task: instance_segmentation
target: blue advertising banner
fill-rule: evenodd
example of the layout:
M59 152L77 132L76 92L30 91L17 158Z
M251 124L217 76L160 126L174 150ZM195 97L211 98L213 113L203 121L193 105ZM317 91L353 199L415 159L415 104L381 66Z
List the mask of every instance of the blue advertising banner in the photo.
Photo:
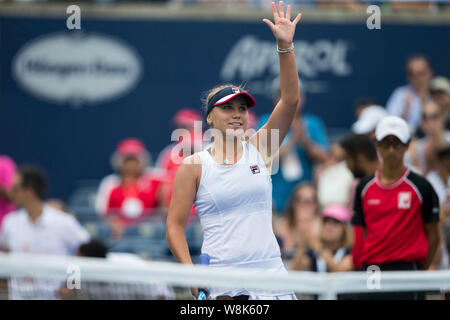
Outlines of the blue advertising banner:
M142 20L83 19L81 32L66 29L66 19L0 17L1 70L0 75L0 154L9 154L18 164L35 163L44 168L49 178L51 196L66 199L79 179L100 179L111 171L109 159L118 141L126 137L136 137L143 140L154 158L171 141L172 117L177 110L184 108L201 109L201 95L216 84L228 82L245 85L257 100L257 107L253 109L258 116L271 111L272 106L272 94L279 78L278 58L274 39L268 27L262 22ZM305 110L321 117L328 128L349 128L354 120L353 103L360 96L372 96L384 105L392 91L405 83L405 59L409 54L422 53L429 57L436 75L450 76L450 27L446 25L406 25L382 24L382 30L368 30L365 24L300 23L296 32L295 45L299 74L306 97Z

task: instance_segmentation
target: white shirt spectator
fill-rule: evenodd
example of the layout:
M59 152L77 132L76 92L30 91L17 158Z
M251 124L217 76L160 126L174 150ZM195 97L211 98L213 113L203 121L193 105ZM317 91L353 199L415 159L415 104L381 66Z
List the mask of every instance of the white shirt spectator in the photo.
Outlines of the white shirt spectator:
M420 124L422 117L422 104L421 100L410 85L406 85L398 88L392 93L386 105L386 109L390 114L398 116L402 116L404 112L407 105L409 98L410 108L408 113L405 120L406 120L414 132ZM428 97L427 101L432 98Z
M440 205L444 204L450 196L450 177L448 177L447 181L443 181L439 175L436 171L430 171L426 177L427 179L433 187L436 192L438 196ZM439 269L450 269L450 256L449 258L447 247L445 242L442 242L441 247L442 245L442 255L439 267Z
M80 245L89 241L89 234L78 222L73 216L55 209L49 206L44 205L42 214L35 223L31 221L28 214L23 208L7 216L3 223L0 235L0 246L12 252L35 253L65 255L71 255L75 253Z
M31 253L42 254L71 255L75 253L80 245L89 241L89 234L78 222L73 216L53 208L47 205L44 205L42 214L34 224L25 210L21 209L8 215L4 220L0 236L0 247L4 248L13 253ZM22 299L30 300L39 299L51 300L59 298L57 291L63 284L59 281L51 279L21 278L13 277L8 281L9 289L9 299L15 300Z
M320 205L324 207L331 204L339 204L348 205L350 202L350 197L351 189L354 178L351 172L346 165L345 161L342 161L324 170L318 180L317 192Z

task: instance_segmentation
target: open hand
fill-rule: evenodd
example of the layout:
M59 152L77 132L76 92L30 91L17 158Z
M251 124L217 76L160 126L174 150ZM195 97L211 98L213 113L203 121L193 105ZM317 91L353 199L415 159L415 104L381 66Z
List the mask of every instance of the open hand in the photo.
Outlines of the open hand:
M300 12L292 22L291 19L291 7L292 6L288 5L285 14L283 6L283 1L280 1L277 9L275 4L276 3L272 2L272 10L274 23L268 19L263 19L264 22L269 26L273 33L278 43L279 48L284 49L288 48L292 44L295 31L296 25L302 17Z

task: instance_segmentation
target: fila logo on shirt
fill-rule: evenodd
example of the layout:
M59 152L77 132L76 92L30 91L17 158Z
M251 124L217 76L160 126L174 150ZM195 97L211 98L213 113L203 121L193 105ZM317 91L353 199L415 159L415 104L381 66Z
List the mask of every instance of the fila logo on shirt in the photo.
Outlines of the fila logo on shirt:
M411 201L412 197L411 196L411 192L399 192L398 197L398 209L410 209L411 207Z
M257 174L260 173L260 169L259 169L258 165L253 165L251 166L250 167L250 168L253 174Z

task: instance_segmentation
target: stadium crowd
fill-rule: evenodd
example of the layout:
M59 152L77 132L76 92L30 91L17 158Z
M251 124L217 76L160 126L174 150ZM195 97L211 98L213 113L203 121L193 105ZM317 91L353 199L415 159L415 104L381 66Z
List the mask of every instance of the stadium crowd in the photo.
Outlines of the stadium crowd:
M450 82L446 77L436 76L425 56L415 55L406 60L406 85L394 89L385 106L368 97L359 97L354 104L355 121L345 138L328 137L325 123L315 115L303 112L303 106L308 102L303 94L293 124L279 151L279 170L272 176L273 190L273 220L274 232L279 242L283 260L291 270L306 270L318 272L331 272L361 270L369 263L365 233L380 230L370 226L373 221L359 219L360 211L369 210L357 200L361 197L361 188L370 176L379 177L380 168L388 165L389 156L383 157L379 150L399 151L405 145L404 163L407 168L405 175L415 174L425 177L437 196L439 221L436 229L427 229L427 225L438 220L421 213L426 236L416 248L425 248L423 259L432 248L426 244L436 241L436 252L427 263L421 262L412 269L449 269L450 228ZM179 142L168 146L160 152L158 159L153 163L146 147L140 139L128 137L119 142L111 157L111 163L114 173L102 179L96 192L95 209L98 216L97 227L101 225L107 232L103 239L100 232L93 232L75 209L56 199L46 199L46 182L42 171L36 167L17 167L13 159L5 155L0 156L0 246L5 251L71 255L79 253L91 241L102 241L116 252L141 253L126 246L113 247L137 228L140 233L153 225L163 226L170 202L172 187L179 163L175 158L182 158L203 146L194 133L194 121L203 121L203 115L196 110L182 109L173 116L173 129L183 129L186 134L181 136ZM392 115L405 120L412 141L401 141L399 134L383 144L378 140L379 124ZM434 194L425 182L417 182L422 205L429 204L430 215ZM201 242L194 242L195 235L199 236L195 207L191 208L189 224L193 229L193 254L199 254ZM143 256L152 259L171 259L165 240L153 240L152 244L162 255ZM259 128L268 120L267 115L257 116L251 112L251 127ZM398 217L383 217L387 222L399 224ZM410 208L412 199L407 198L405 208ZM164 237L164 230L152 230L152 234L156 232ZM398 232L410 232L407 226Z

